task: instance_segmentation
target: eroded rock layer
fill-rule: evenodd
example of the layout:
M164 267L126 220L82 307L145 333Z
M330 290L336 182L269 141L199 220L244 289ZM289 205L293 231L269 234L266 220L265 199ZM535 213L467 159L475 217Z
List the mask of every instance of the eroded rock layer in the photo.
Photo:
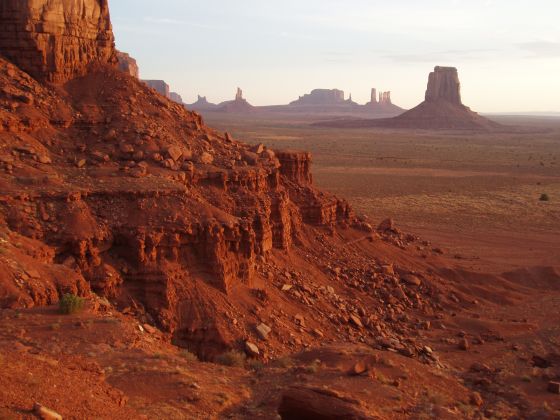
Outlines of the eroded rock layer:
M172 334L178 342L214 352L231 344L233 339L218 308L230 305L228 298L240 288L253 289L258 265L274 250L287 254L300 236L305 223L330 229L351 224L354 218L346 203L313 188L310 170L311 155L305 152L273 151L263 146L251 148L205 126L199 115L155 93L140 81L109 66L101 67L54 90L37 82L6 61L0 59L0 115L4 123L0 129L0 221L9 231L38 242L45 249L40 268L41 287L21 287L21 271L6 266L8 279L0 285L1 306L20 307L55 303L63 292L86 293L91 290L122 305L142 308L156 324Z
M0 53L35 78L52 82L63 82L75 76L85 74L87 68L92 62L116 63L116 56L107 0L62 0L58 1L42 0L27 1L15 0L3 0L0 4Z

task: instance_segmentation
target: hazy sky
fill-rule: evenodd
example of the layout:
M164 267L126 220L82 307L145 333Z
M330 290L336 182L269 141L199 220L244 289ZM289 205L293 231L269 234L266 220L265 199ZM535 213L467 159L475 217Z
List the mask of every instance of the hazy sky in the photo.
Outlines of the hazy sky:
M255 105L287 103L314 88L340 88L359 102L367 102L372 87L392 91L393 103L409 108L423 100L429 71L436 65L454 66L459 68L464 102L475 110L485 112L512 111L560 111L560 0L213 0L109 0L118 48L129 53L138 60L142 78L164 79L188 102L193 102L199 93L214 103L233 98L237 85L244 89L244 96Z

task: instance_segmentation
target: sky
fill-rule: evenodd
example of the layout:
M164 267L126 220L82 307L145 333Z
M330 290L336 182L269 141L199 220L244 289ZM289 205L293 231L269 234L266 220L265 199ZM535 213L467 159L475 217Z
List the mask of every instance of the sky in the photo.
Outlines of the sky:
M247 100L254 105L285 104L316 88L337 88L351 94L355 101L365 104L369 99L371 88L392 92L393 103L409 109L423 100L429 72L437 65L458 67L462 86L463 102L478 112L560 112L560 0L226 0L109 0L117 47L137 59L142 79L164 79L188 103L195 102L198 93L215 103L234 98L237 86L241 87Z

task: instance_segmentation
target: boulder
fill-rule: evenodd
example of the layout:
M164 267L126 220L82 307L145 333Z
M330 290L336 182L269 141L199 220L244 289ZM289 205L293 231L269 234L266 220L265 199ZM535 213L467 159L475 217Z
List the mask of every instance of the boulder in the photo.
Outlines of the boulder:
M210 165L208 164L212 164L214 160L214 157L210 154L206 152L204 152L200 155L199 159L200 163Z
M333 391L327 389L300 386L293 387L284 392L278 409L278 413L282 419L299 420L307 419L320 420L337 420L341 419L350 420L362 420L374 418L361 410L358 402L340 395Z
M167 150L169 157L175 161L182 157L183 153L183 152L180 147L174 146L170 146Z
M412 274L406 274L401 277L402 281L408 285L413 286L420 286L422 282L421 281L418 277Z
M352 324L359 328L363 328L363 325L361 320L358 316L354 315L350 315L349 319Z
M386 219L382 222L379 225L377 229L382 232L395 229L394 228L394 222L392 218L387 218L389 219Z
M259 144L254 146L250 149L250 151L259 155L264 152L264 146L263 144Z
M35 415L37 415L40 419L45 420L62 420L63 418L62 416L53 410L46 407L38 403L35 403L33 407L33 411Z
M272 329L267 325L263 323L261 323L256 327L257 333L262 340L267 340L270 333L271 333Z
M260 354L259 348L254 343L247 341L245 343L245 351L248 356L253 357L258 357Z

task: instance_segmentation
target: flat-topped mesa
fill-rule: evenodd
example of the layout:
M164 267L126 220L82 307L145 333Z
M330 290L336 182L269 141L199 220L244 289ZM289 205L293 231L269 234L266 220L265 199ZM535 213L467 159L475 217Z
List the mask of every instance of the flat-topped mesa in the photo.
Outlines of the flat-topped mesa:
M344 91L337 89L314 89L308 94L300 96L298 100L291 102L291 105L327 105L340 104L345 102L344 96L345 97Z
M433 72L430 73L425 99L428 102L436 102L440 100L444 100L451 103L458 104L462 104L460 90L460 83L457 69L453 67L444 67L436 66Z
M164 81L162 80L142 80L143 84L144 83L151 88L157 91L158 93L167 98L170 98L170 88L168 84Z
M117 59L107 0L36 0L32 1L12 0L1 0L0 5L0 53L9 60L38 80L59 83L86 74L88 66L94 62L116 64Z
M291 181L300 184L312 184L311 163L312 160L311 153L303 151L285 150L281 150L275 152L280 164L280 173Z
M139 67L136 60L129 55L128 53L117 51L118 68L123 72L129 74L139 80Z

